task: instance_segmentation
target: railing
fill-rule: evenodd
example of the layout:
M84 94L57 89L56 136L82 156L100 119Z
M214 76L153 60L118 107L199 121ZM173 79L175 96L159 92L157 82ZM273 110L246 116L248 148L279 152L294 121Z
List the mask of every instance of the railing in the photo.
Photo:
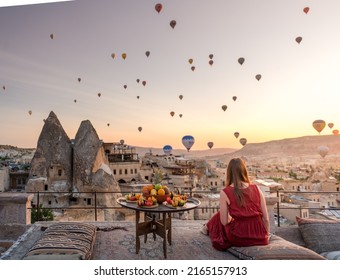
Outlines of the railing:
M83 209L88 210L94 210L94 217L96 222L98 218L98 211L102 210L111 209L121 209L121 206L98 206L98 194L116 194L123 195L131 192L116 192L112 191L98 192L72 192L74 193L66 192L52 192L48 191L42 192L36 191L38 192L26 192L36 195L36 205L29 209L36 209L38 217L42 217L40 212L44 209L49 210L68 210L70 209L75 210L79 210ZM41 204L41 196L50 195L54 194L67 194L71 195L91 194L93 197L93 204L91 201L91 205L83 206L74 206L70 205L66 207L47 207ZM329 209L336 210L340 210L340 208L334 207L330 208L320 207L309 207L300 205L300 206L296 208L286 207L280 205L280 194L298 194L302 196L304 194L312 194L316 195L321 194L336 194L340 196L340 192L326 192L320 191L316 192L294 191L283 191L281 190L276 192L278 200L276 204L277 226L280 227L280 209L289 209L293 210L300 209L300 213L302 209L315 210L324 210ZM219 194L219 191L193 191L191 188L187 193L189 197L195 196L199 196L202 194ZM200 206L196 209L210 209L218 211L219 207Z

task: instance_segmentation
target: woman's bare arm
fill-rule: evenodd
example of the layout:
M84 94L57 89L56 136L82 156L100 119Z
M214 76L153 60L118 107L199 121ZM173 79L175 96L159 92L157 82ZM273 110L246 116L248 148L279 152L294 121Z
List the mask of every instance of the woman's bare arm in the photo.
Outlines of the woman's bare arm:
M220 193L220 219L222 224L224 225L228 224L231 220L232 218L229 213L228 204L229 206L230 202L227 196L223 190Z

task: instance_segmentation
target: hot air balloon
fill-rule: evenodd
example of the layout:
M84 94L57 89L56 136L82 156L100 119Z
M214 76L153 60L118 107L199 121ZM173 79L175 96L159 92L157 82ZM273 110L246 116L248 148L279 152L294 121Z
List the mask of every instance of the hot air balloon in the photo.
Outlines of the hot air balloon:
M195 70L195 66L192 66L191 69L193 72Z
M155 5L155 9L159 14L161 12L162 8L162 4L158 3Z
M222 105L222 107L221 107L223 111L226 111L227 107L227 105Z
M142 131L142 127L138 127L138 131L141 132Z
M146 51L145 53L148 58L150 54L150 51Z
M193 63L193 59L191 58L188 60L189 64L192 64Z
M186 135L182 137L182 143L185 147L187 150L188 152L190 149L193 145L195 141L193 136L187 135Z
M142 83L144 87L146 85L146 81L144 81Z
M122 145L123 145L125 141L122 139L120 141L121 146Z
M328 126L331 130L333 128L334 124L335 123L328 123Z
M209 65L212 66L214 62L213 60L209 60Z
M238 60L238 62L241 66L244 62L246 60L242 57L241 56Z
M259 74L258 73L255 77L258 81L263 77Z
M101 97L101 93L96 94L99 96L97 97Z
M238 138L240 134L239 132L235 132L234 135L237 139Z
M175 20L171 20L170 22L170 26L174 29L177 23Z
M244 146L245 146L247 142L247 139L246 138L242 138L238 141Z
M172 111L171 110L170 115L173 117L175 113Z
M54 34L52 32L50 35L51 40L52 39L54 38Z
M32 115L32 111L30 110L28 111L29 115Z
M182 118L182 114L179 114L179 117Z
M318 152L322 157L323 158L328 154L329 150L330 149L326 146L319 146L318 148Z
M4 91L6 88L4 85L3 87L2 87Z
M237 97L238 96L234 96L232 97L233 101L236 101Z
M78 100L74 99L74 103L78 102L76 101Z
M137 100L138 99L141 97L137 96Z
M172 146L169 145L165 145L163 148L163 150L164 154L169 155L172 153Z
M209 57L211 59L213 59L213 54L210 54Z
M78 78L78 82L81 82L81 78Z
M320 134L322 130L323 130L326 125L326 122L323 120L315 120L312 124L315 130L317 130L319 133Z
M333 135L338 135L339 134L339 130L335 129L332 131Z
M210 149L213 147L214 143L212 142L208 142L207 144Z
M183 95L179 95L179 99L182 100L183 99Z
M308 13L310 8L309 7L305 7L303 10L303 11L306 15Z
M124 53L121 55L124 60L126 59L127 55L128 54Z
M128 88L127 87L127 85L124 85L124 89Z
M110 125L110 123L107 123L108 128Z
M111 56L113 60L115 57L115 53L112 53Z
M302 37L296 37L295 41L296 41L299 45L302 40Z
M140 79L136 79L136 82L139 83L140 81Z

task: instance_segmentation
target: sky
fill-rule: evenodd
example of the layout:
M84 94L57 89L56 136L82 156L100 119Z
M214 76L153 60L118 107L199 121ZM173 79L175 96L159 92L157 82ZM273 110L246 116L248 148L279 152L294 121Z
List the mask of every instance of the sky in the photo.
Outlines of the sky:
M36 147L44 122L51 111L55 112L69 138L74 138L82 120L90 120L102 140L106 142L117 142L123 139L128 145L161 148L167 144L176 149L183 149L182 136L191 135L195 140L192 150L208 149L207 142L214 142L213 148L242 148L239 138L246 138L248 144L318 134L312 125L314 120L321 119L328 123L334 123L333 129L340 129L340 116L338 112L340 97L340 15L340 0L288 0L284 1L272 0L166 0L162 1L136 0L77 0L30 5L0 6L0 143L22 147ZM332 129L326 126L320 134L332 134ZM155 9L156 3L161 3L163 7L159 14ZM213 65L209 64L209 55L213 55ZM177 21L174 29L170 25L171 20ZM237 61L241 56L245 60L242 65ZM303 37L300 43L295 42L297 37ZM308 13L303 12L304 7L309 7ZM240 133L238 139L234 135L235 131ZM260 73L261 80L254 78Z

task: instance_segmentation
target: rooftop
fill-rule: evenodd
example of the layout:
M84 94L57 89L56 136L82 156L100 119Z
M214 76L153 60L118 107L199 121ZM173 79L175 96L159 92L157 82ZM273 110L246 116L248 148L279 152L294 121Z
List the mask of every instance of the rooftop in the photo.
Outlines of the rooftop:
M140 236L141 245L140 252L136 255L135 242L135 223L126 221L119 221L115 222L90 222L97 226L96 238L93 251L92 260L160 260L164 259L162 238L157 236L155 241L150 233L146 242L144 244L144 238ZM202 260L209 260L238 259L227 252L221 252L214 249L211 245L209 237L200 233L200 229L205 221L189 220L180 220L172 219L172 244L167 246L167 259L172 260L187 260L191 259ZM53 222L40 222L29 226L28 230L13 244L13 246L2 255L1 259L8 260L21 260L24 256L33 245L35 241L39 239L43 232L41 228L47 226Z

